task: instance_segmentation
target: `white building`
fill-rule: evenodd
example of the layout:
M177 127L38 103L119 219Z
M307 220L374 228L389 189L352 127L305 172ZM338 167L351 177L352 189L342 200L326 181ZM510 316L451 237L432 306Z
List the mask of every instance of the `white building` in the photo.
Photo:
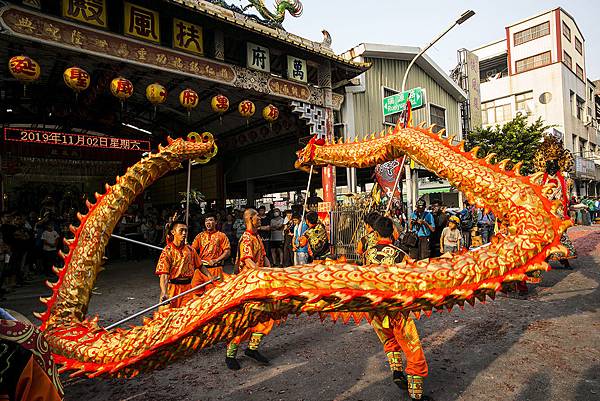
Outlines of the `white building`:
M576 158L575 178L576 184L575 190L579 195L600 194L599 174L600 166L600 142L597 117L595 111L595 84L586 77L585 56L585 40L573 17L560 7L512 24L505 29L505 39L471 50L479 57L482 121L484 126L502 124L514 118L517 113L527 113L531 122L541 117L547 125L552 125L551 132L562 137L566 148L572 151Z

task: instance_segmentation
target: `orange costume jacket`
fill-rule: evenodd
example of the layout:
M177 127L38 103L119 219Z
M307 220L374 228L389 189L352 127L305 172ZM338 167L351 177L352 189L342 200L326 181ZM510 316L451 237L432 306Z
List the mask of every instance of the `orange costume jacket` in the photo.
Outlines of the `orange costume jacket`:
M192 248L198 253L201 261L208 261L217 259L225 252L231 248L229 240L223 232L217 231L211 233L207 231L205 231L198 234L195 238L192 244ZM206 266L212 276L222 278L223 270L222 266L225 261L221 261L219 265L211 266Z
M198 255L191 246L185 244L180 247L176 247L173 243L168 243L161 253L156 269L155 274L160 275L167 274L169 279L168 290L168 297L170 298L188 290L192 287L192 280L195 276L199 277L199 282L203 282L209 279L200 272L201 263ZM180 307L193 298L193 294L191 293L171 302L171 307Z

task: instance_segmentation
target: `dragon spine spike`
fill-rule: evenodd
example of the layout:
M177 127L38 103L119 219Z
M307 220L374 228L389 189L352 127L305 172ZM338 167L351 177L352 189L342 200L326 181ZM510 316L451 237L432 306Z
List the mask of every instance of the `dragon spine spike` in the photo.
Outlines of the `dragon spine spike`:
M67 256L62 250L58 250L58 256L63 260L65 260Z
M72 234L77 235L77 228L75 227L71 224L70 226L69 224L69 230L70 230Z
M447 129L443 128L439 130L438 133L437 132L439 138L444 138L444 137L446 130Z
M433 131L437 125L435 124L431 124L427 129L428 133L433 134Z
M170 146L174 141L170 136L167 136L167 141Z
M542 178L544 176L544 172L537 172L528 176L531 182L539 182Z
M457 148L458 148L460 152L464 152L465 150L465 142L466 141L462 140L457 144Z
M521 171L520 171L522 167L523 163L524 162L520 161L516 163L515 164L512 170L516 176L521 176Z
M491 164L492 164L492 160L494 159L497 154L492 152L487 155L484 160L485 160L486 163Z
M473 157L473 158L477 159L478 158L477 155L480 148L479 146L474 146L469 152Z
M86 208L87 206L88 210L91 210L93 208L94 204L92 204L87 198L85 202L86 204Z
M106 191L110 191L111 187L108 183L105 183L105 189Z
M98 200L103 196L97 192L95 192L94 195L97 201Z
M426 122L425 121L421 121L417 126L417 128L422 129L424 129L426 124Z
M512 161L509 159L504 159L498 163L498 168L502 170L506 170L506 165Z
M42 320L43 318L43 313L38 312L34 311L32 314L39 320Z

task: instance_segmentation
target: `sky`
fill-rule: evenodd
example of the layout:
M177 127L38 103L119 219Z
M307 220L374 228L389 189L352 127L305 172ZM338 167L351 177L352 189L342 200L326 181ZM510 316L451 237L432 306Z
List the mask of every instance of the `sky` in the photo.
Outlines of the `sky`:
M286 30L315 41L322 41L321 29L326 29L332 35L334 51L339 54L363 42L422 47L442 31L464 11L471 9L477 13L463 24L455 27L426 53L447 72L457 65L457 50L462 48L473 49L485 44L504 38L506 26L523 19L560 6L573 16L585 39L587 77L593 80L600 79L600 1L594 0L547 1L541 0L504 0L498 1L478 0L315 0L302 0L304 11L302 17L294 18L288 14L283 24ZM231 3L242 5L246 1L236 0ZM272 10L272 0L266 0Z

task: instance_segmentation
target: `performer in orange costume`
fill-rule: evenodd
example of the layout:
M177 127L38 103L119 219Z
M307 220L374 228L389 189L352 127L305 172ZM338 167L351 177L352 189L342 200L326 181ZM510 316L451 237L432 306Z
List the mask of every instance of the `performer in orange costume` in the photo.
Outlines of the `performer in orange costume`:
M205 224L206 230L197 235L192 244L192 248L199 254L202 264L206 266L208 271L212 277L222 280L223 274L223 266L224 262L231 254L231 249L229 240L224 233L216 229L216 217L212 214L205 215ZM195 274L192 284L193 287L202 283L202 278L199 274Z
M259 269L265 267L270 267L270 263L265 251L261 238L257 234L257 229L260 225L260 218L257 211L253 209L245 209L244 216L246 230L240 239L238 250L238 256L236 264L236 273L244 269ZM240 365L236 358L237 351L240 343L249 339L248 347L245 351L245 355L265 364L269 363L268 359L261 354L258 349L263 337L268 334L272 329L274 323L272 319L264 323L260 323L246 330L243 334L236 337L227 345L226 364L229 369L236 370L240 370ZM246 304L249 309L259 307L259 305Z
M202 265L199 256L190 246L186 244L187 230L187 225L183 222L175 220L171 225L167 238L167 244L160 256L156 269L155 274L160 276L161 301L171 298L192 288L192 279L196 274L198 284L210 280L210 274ZM193 298L193 293L191 293L170 302L170 306L174 308L180 307Z
M423 396L423 380L428 374L428 368L415 323L412 318L405 318L400 314L395 317L387 317L381 318L377 316L373 317L371 324L383 345L393 374L393 381L401 388L407 388L411 400L421 400ZM365 254L366 264L391 265L401 262L404 256L403 252L392 244L392 238L394 227L392 220L386 217L381 217L373 223L378 240L376 245L368 249ZM405 376L402 371L401 353L405 353L406 361Z

